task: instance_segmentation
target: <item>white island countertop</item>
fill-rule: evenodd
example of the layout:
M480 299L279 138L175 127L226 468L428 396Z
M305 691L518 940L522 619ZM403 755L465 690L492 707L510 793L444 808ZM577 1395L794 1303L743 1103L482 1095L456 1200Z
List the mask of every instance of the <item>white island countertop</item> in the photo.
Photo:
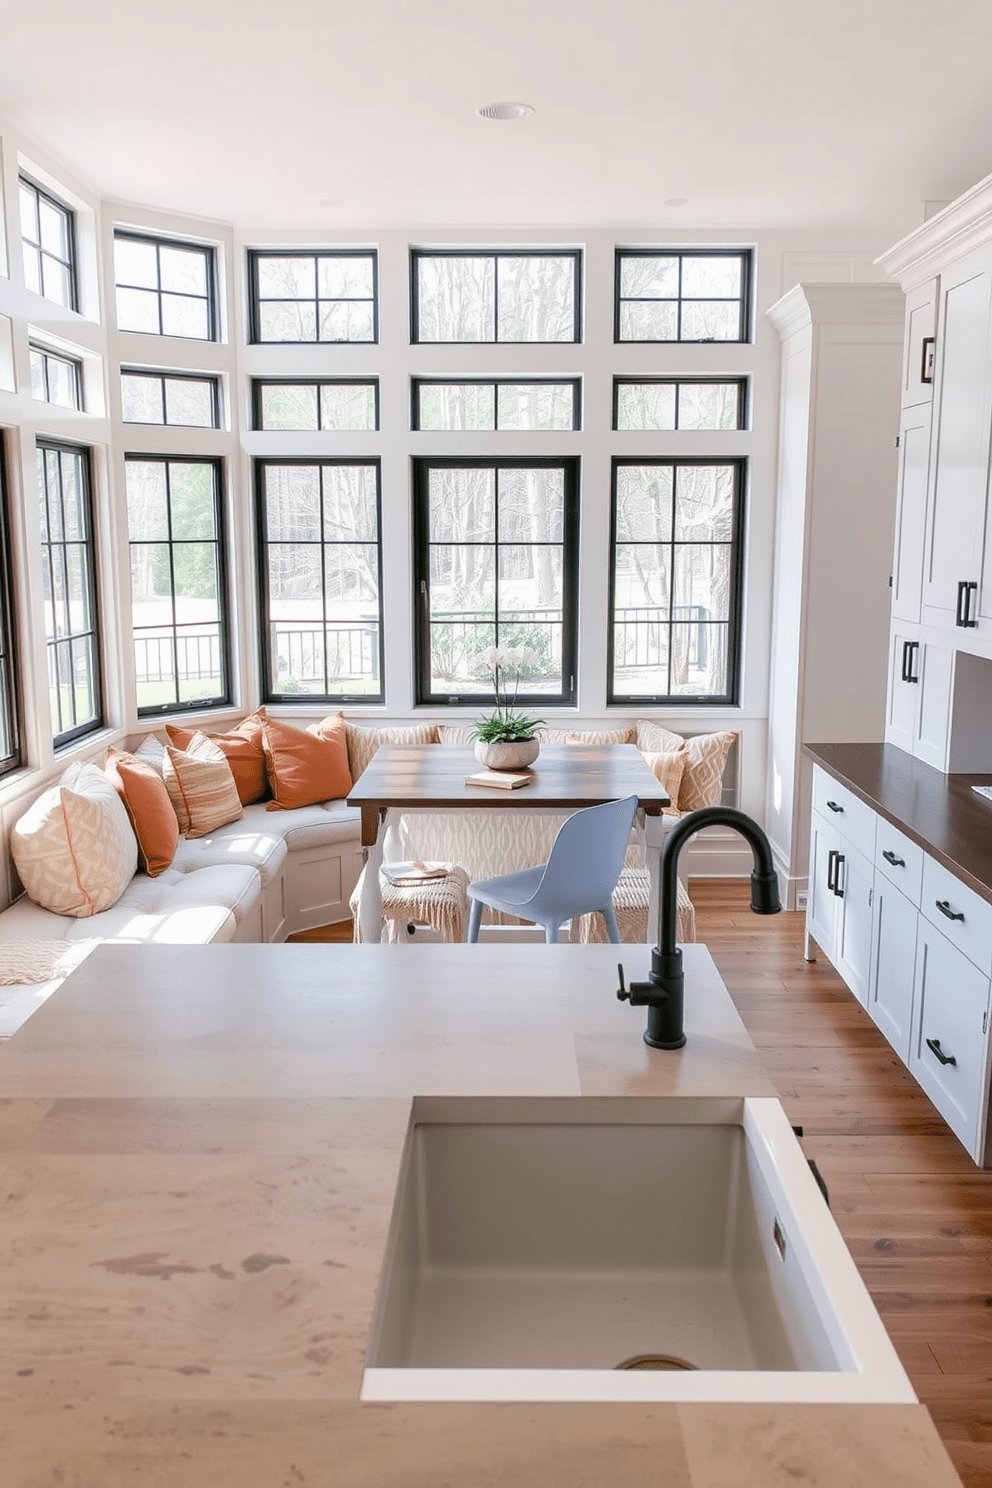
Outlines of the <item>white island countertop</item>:
M959 1482L925 1409L917 1405L372 1404L358 1401L369 1328L412 1095L666 1096L775 1094L704 947L685 947L687 1046L678 1052L648 1050L641 1038L646 1013L616 1001L618 958L629 982L647 975L649 950L632 946L270 946L106 947L98 949L0 1052L0 1317L0 1480L6 1488L297 1488L508 1488L737 1488L741 1485L946 1488Z

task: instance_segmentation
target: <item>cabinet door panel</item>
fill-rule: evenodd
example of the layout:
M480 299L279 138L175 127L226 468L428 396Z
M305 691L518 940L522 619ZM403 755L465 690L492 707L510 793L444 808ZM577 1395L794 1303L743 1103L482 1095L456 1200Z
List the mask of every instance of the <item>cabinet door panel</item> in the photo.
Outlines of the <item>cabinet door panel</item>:
M839 893L836 968L854 994L863 1005L867 1005L868 997L872 921L872 891L874 871L870 862L842 838L839 844L840 858L835 871Z
M868 1011L881 1032L907 1065L910 1058L914 981L916 957L917 908L880 875L876 874L874 899L873 944Z
M807 930L830 960L835 961L835 944L839 902L832 888L834 864L839 841L837 829L814 812L812 817L810 855L810 868L807 909Z
M919 707L920 644L917 631L895 626L891 634L885 740L909 753L913 752L916 740L916 729ZM917 680L911 682L903 675L907 672Z
M984 1162L985 1114L988 1092L988 1035L989 979L921 917L917 941L916 1013L909 1069L977 1163Z
M902 402L904 406L930 402L932 394L932 356L935 327L938 280L931 280L906 293L906 325L902 385ZM929 349L931 354L929 359L926 354Z
M942 771L946 769L953 666L953 652L950 647L923 641L919 651L919 694L916 730L912 751L918 758Z
M894 618L919 622L921 610L926 519L926 503L929 468L931 417L929 404L923 404L906 412L900 434L895 543L891 613Z
M989 373L992 273L987 262L976 257L960 265L953 276L942 281L942 330L938 349L939 381L924 590L924 619L936 624L954 626L959 583L980 581L989 460L990 402L992 395Z

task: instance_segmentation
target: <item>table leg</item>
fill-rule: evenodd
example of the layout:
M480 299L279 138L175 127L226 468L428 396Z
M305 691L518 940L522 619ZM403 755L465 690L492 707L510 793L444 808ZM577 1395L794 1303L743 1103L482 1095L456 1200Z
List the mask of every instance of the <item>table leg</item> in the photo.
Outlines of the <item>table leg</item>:
M382 814L375 842L366 848L364 877L359 907L359 924L362 943L379 944L382 934L382 901L379 871L383 862L401 861L403 842L401 822L403 814L386 809Z

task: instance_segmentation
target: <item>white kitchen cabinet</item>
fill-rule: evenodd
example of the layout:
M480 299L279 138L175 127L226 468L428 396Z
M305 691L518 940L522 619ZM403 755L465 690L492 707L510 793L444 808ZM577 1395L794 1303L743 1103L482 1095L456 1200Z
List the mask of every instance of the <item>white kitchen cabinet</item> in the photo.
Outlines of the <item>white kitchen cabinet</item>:
M989 1062L989 1015L990 979L921 914L919 919L916 956L915 1013L909 1064L911 1072L976 1162L983 1166L988 1155Z
M870 860L845 833L836 820L828 820L815 809L811 817L810 868L806 928L806 959L814 960L810 940L814 940L861 1002L867 1003L871 952L873 868Z
M885 740L941 770L947 770L954 651L944 634L897 622L892 627L890 641L889 679L885 731Z
M902 407L931 403L932 398L935 336L939 279L932 278L913 288L906 296L906 323L903 362L902 389Z
M895 538L892 578L891 612L892 618L919 624L921 613L928 485L930 460L931 406L926 402L903 410L899 438Z
M912 1027L918 907L879 873L875 874L874 889L872 946L867 1009L874 1022L904 1063L909 1064Z

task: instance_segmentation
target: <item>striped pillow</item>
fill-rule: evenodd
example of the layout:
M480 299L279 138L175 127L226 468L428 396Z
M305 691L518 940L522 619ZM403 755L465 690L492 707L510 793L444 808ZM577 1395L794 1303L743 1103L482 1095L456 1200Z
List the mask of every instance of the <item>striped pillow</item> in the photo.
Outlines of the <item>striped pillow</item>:
M220 748L204 734L197 732L185 751L171 746L165 746L163 764L164 780L182 833L189 838L201 837L242 816L243 808L229 762Z

